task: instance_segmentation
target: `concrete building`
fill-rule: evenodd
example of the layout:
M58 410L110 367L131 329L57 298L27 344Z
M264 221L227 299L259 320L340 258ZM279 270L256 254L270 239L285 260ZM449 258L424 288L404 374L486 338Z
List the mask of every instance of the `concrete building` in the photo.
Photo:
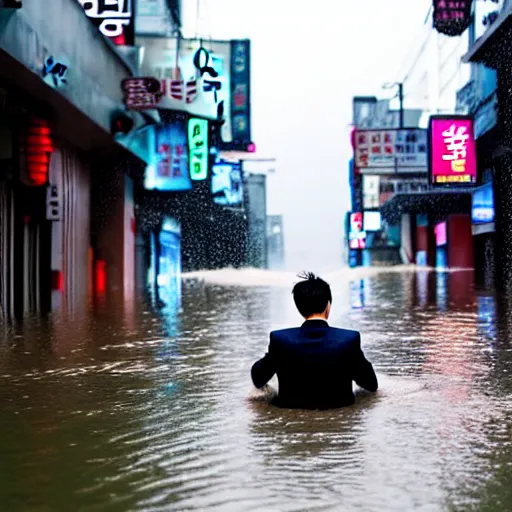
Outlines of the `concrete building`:
M0 8L0 108L2 115L0 138L2 169L0 180L0 310L5 318L20 318L25 315L60 308L72 309L86 303L92 291L123 293L132 287L134 245L132 233L133 203L131 196L132 179L139 177L145 166L134 154L116 142L112 132L112 119L115 112L123 109L120 81L132 75L132 69L110 41L100 34L79 3L73 0L54 0L50 2L24 0L20 9ZM110 196L108 211L99 209L105 185L116 192Z

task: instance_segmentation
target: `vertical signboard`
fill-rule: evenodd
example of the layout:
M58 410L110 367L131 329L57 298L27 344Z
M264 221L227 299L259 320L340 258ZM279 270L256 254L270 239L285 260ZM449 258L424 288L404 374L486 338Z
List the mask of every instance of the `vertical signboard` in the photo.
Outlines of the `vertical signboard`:
M208 121L206 120L195 118L191 118L188 123L189 164L190 166L190 176L192 180L197 181L205 180L208 175L209 154L208 139Z
M240 145L239 149L246 149L246 146L251 143L251 116L250 93L250 40L235 40L231 42L231 118L233 141L235 145Z
M144 187L149 190L172 191L186 191L192 189L192 184L189 175L187 147L187 137L185 123L179 119L171 123L159 126L151 132L153 139L154 146L154 151L146 171Z
M133 46L135 41L135 0L78 0L84 9L86 14L94 23L98 28L102 34L110 39L117 45L122 45Z
M433 0L433 27L440 33L449 36L460 36L469 26L471 22L471 10L472 0Z
M468 116L431 116L429 126L429 167L431 183L439 186L476 185L477 179L476 144L474 134L473 119Z
M364 209L372 209L379 208L380 204L380 176L374 176L364 175L363 178L363 205Z

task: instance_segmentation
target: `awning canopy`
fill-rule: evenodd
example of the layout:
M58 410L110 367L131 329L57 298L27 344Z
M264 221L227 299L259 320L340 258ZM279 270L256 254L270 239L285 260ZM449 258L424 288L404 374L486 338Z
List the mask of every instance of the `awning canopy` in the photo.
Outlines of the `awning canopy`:
M432 217L436 221L441 221L447 216L451 214L470 214L472 205L472 189L459 189L457 190L449 190L429 191L417 193L398 193L381 207L381 212L384 219L392 224L399 223L403 214L427 214Z
M491 26L480 38L476 40L471 49L464 55L462 59L464 63L474 62L481 63L490 68L495 69L501 65L509 62L512 55L512 2L506 2L502 10L496 20Z

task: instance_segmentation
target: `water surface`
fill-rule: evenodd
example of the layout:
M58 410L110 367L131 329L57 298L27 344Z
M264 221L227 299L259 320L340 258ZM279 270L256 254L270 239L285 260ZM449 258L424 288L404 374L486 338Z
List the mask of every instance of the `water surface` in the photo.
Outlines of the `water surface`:
M288 411L246 400L252 388L248 372L253 361L265 353L269 330L299 323L288 286L232 286L228 283L190 286L185 289L181 315L173 307L157 309L134 303L116 307L97 307L81 314L57 314L46 320L32 319L22 328L2 328L0 347L0 497L1 510L66 511L196 510L243 511L347 510L368 511L393 510L512 510L512 377L509 311L492 293L474 290L471 272L435 273L407 271L332 279L334 302L332 324L362 330L364 350L378 372L381 389L375 396L360 395L356 406L336 411Z

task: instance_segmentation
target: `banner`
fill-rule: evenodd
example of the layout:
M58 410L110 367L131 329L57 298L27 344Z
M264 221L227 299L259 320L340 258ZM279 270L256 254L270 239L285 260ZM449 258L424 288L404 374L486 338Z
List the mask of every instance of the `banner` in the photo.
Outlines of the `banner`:
M381 174L415 172L426 172L428 167L427 148L427 130L415 128L413 129L361 130L355 131L355 166L364 174Z
M135 42L135 0L79 0L87 15L94 23L98 28L102 34L110 39L117 45L133 46Z
M477 181L476 143L474 137L473 121L470 116L431 116L429 126L429 145L430 151L429 168L432 185L448 186L475 185Z
M251 77L250 72L250 40L237 40L231 42L231 118L233 147L232 149L244 151L251 142L251 95L250 81Z

